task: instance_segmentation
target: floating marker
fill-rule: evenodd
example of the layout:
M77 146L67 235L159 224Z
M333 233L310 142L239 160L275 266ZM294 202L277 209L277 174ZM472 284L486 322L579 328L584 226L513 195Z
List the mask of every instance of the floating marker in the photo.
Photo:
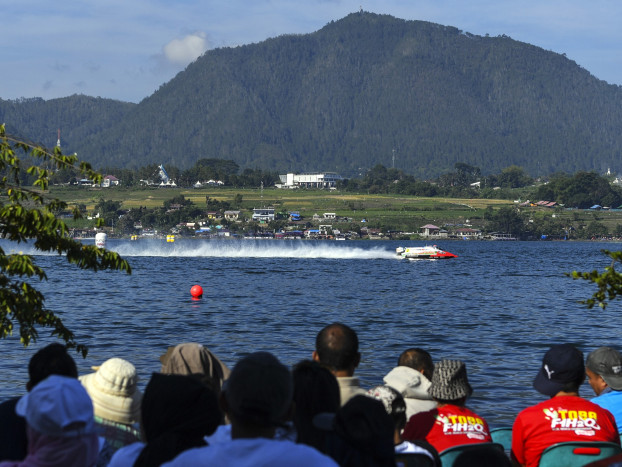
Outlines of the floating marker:
M191 295L194 300L198 300L198 299L202 298L203 292L203 288L199 285L194 285L190 290Z
M99 232L101 233L97 233L95 239L95 243L98 248L106 248L107 234L105 233Z

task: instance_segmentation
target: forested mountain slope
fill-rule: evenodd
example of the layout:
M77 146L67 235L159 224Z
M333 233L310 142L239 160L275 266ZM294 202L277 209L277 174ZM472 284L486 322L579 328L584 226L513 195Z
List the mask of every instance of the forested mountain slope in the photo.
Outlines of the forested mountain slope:
M505 37L480 37L449 27L369 13L354 13L311 34L282 36L251 45L209 51L140 104L119 104L118 115L111 117L112 104L106 106L107 112L59 124L64 129L76 124L90 130L71 140L71 150L98 165L135 167L158 162L186 169L202 158L232 159L243 167L293 171L338 171L349 177L379 163L391 168L395 153L395 167L423 178L451 169L456 161L481 167L484 173L496 172L515 163L534 175L583 170L618 170L622 146L622 88L599 80L565 56ZM12 121L25 134L30 129ZM4 112L4 121L10 121L10 112ZM68 108L66 118L76 119Z

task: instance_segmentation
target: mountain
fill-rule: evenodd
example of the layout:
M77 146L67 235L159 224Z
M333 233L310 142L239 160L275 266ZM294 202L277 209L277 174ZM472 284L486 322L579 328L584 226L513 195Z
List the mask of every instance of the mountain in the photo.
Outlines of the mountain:
M44 115L34 115L46 106L0 100L0 117L26 134L42 135L43 126L67 129L67 148L98 166L137 167L157 162L186 169L202 158L232 159L242 167L284 171L337 171L349 177L377 164L399 168L420 178L440 174L459 161L483 168L482 173L493 173L514 164L525 168L532 176L564 171L618 169L622 147L622 88L597 79L565 56L505 37L476 36L448 26L363 12L354 13L311 34L281 36L255 44L209 51L139 104L127 104L78 96L48 102L50 108ZM77 112L67 105L75 100ZM67 104L63 111L50 109Z

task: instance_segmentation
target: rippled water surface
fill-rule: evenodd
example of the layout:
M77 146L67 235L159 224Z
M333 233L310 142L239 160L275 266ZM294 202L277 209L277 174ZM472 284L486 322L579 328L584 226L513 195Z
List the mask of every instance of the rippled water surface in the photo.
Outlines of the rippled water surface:
M108 247L124 255L134 268L130 276L117 272L84 272L57 256L37 256L37 261L47 269L48 281L38 286L45 293L47 306L61 314L65 322L91 350L86 360L76 357L80 374L116 355L136 364L144 385L153 371L159 371L159 357L167 346L190 341L202 342L232 367L240 356L256 350L270 350L288 365L311 356L317 331L335 320L349 324L359 335L362 360L357 372L366 388L380 383L404 349L415 346L427 349L435 360L446 358L466 360L470 380L475 392L468 405L495 426L510 425L517 411L542 399L530 386L543 354L552 343L573 342L586 353L601 345L620 347L621 302L614 302L605 310L590 310L576 301L590 297L595 290L592 284L567 278L564 273L575 270L601 270L609 263L600 249L620 249L618 244L542 242L446 242L441 246L460 256L455 260L409 261L395 259L396 242L366 242L252 241L178 241L172 245L158 240L131 242L109 242ZM23 393L29 359L36 350L51 341L44 330L38 344L24 350L16 338L0 341L0 399ZM192 301L188 290L195 283L205 288L202 301ZM591 388L585 384L581 395L592 398ZM7 251L27 248L2 245ZM404 246L424 244L413 241Z

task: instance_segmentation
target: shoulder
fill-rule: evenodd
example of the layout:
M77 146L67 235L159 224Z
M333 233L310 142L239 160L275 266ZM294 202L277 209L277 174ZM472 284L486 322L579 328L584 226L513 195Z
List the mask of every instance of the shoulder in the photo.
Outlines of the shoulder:
M254 439L237 439L227 443L188 450L178 456L172 461L164 465L164 467L187 466L214 464L224 464L244 466L286 466L295 465L299 467L323 466L332 467L337 465L331 458L308 446L287 441L281 441L270 439L256 438Z
M136 442L119 449L115 452L110 460L109 467L128 467L133 466L136 460L142 451L145 445L143 442Z

